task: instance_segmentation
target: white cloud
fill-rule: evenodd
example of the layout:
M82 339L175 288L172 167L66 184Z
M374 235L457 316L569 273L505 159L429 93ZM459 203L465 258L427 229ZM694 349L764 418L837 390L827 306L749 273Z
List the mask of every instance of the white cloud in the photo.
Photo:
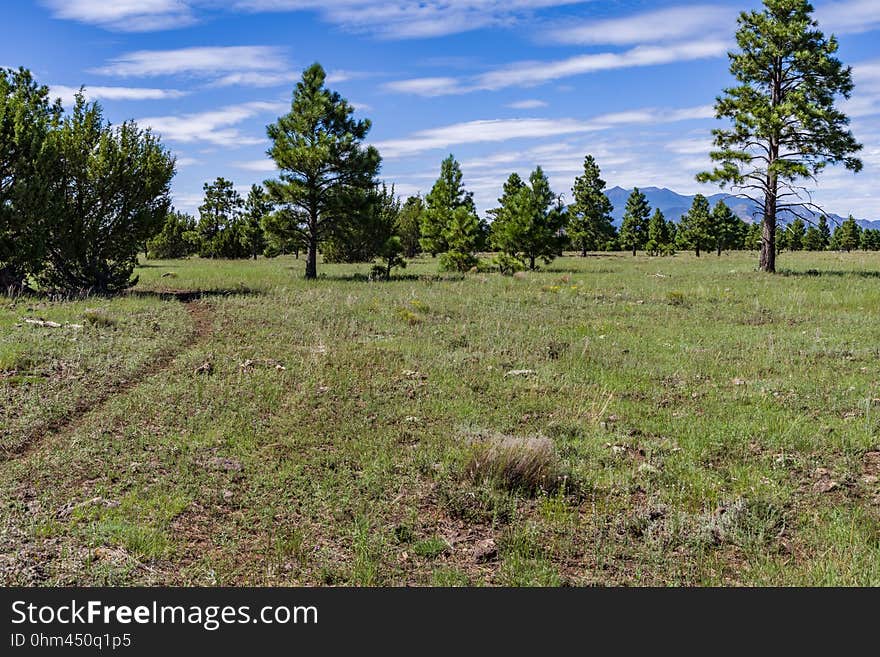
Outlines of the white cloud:
M586 54L555 61L523 61L465 80L450 78L420 78L392 82L385 85L388 90L431 97L436 96L467 93L482 90L497 90L510 87L528 87L572 76L617 69L650 66L725 56L729 45L725 40L708 39L666 46L639 46L620 53L607 53Z
M93 86L95 87L85 87L84 91L85 97L89 100L128 100L135 101L173 99L185 96L186 92L170 89L119 87ZM79 88L61 85L52 85L49 90L52 98L60 97L65 107L73 104Z
M265 143L265 138L249 137L244 135L234 126L246 120L262 114L281 113L287 108L283 103L252 102L226 107L211 111L171 116L150 117L138 119L137 124L150 127L168 141L182 143L204 142L220 146L229 147Z
M826 33L844 34L849 33L861 33L875 30L880 28L880 4L875 0L838 0L832 2L822 3L817 7L816 15L820 28Z
M544 101L536 99L528 99L510 103L506 106L509 108L516 109L534 109L547 107L548 103Z
M193 24L196 20L189 3L181 0L42 0L56 18L72 20L124 32L136 32L160 30L184 27Z
M150 77L187 74L204 77L213 77L223 74L237 74L257 72L280 72L285 70L287 66L282 48L268 46L234 46L230 47L195 47L172 50L145 50L128 53L114 59L108 64L95 70L99 74L122 77Z
M386 158L402 157L437 149L442 149L464 144L499 142L521 138L540 138L598 131L625 124L649 124L708 118L713 115L710 105L675 110L647 109L601 115L585 121L568 118L550 119L527 118L480 120L464 122L417 132L405 138L378 142L374 144Z
M733 8L708 5L692 5L694 6L673 7L620 18L592 21L578 25L553 30L548 36L557 42L572 44L600 44L627 45L664 42L699 35L704 36L709 33L733 34L737 12Z
M241 86L265 88L283 86L293 86L297 80L299 75L292 73L237 72L225 75L218 79L213 81L209 86L216 87L228 87Z
M278 170L274 161L268 158L265 158L257 160L236 162L232 164L237 168L247 171L263 173L273 173Z

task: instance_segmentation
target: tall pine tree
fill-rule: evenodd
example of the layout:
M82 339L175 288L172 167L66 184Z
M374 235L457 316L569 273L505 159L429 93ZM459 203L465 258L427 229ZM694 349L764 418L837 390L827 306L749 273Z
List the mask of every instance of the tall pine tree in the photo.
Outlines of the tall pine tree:
M466 191L462 181L463 175L459 164L451 153L441 164L440 176L425 199L425 208L421 215L421 232L420 243L423 250L435 256L449 250L450 246L446 238L446 234L459 210L476 218L476 211L471 192ZM465 217L461 214L459 220Z
M309 279L317 278L317 254L321 242L329 236L335 225L359 209L358 204L367 202L368 194L375 186L381 160L377 149L362 144L371 127L370 120L353 119L354 108L336 92L325 88L326 72L317 62L305 70L293 93L291 111L266 128L272 144L268 152L280 170L279 178L267 181L265 185L273 203L286 211L274 214L277 219L286 221L285 231L289 236L297 235L306 246L307 252L305 276Z
M619 237L621 246L632 251L632 256L636 255L637 250L643 248L647 242L650 211L650 207L646 197L636 186L631 193L627 200Z
M585 257L588 250L603 249L606 243L614 238L615 230L612 220L613 205L604 193L606 183L600 176L600 169L592 155L586 155L584 162L584 173L576 178L572 190L574 202L569 206L569 220L567 232L572 245L581 251L581 255Z
M742 12L738 20L737 42L740 51L730 54L730 70L740 84L725 91L715 104L716 118L732 121L732 127L714 131L716 149L709 156L719 164L715 169L698 175L698 181L730 184L738 194L752 199L764 208L760 270L775 272L775 242L777 212L786 211L795 212L812 205L803 193L802 183L813 179L829 164L841 164L853 171L860 171L863 163L853 155L861 148L848 128L849 119L834 105L839 97L848 98L853 90L851 70L835 57L839 45L833 36L826 38L812 17L813 8L807 0L764 0L763 11Z
M696 194L691 207L680 221L677 235L679 247L687 249L693 249L697 257L701 256L701 251L705 251L715 246L716 239L715 237L709 203L706 197L701 194Z

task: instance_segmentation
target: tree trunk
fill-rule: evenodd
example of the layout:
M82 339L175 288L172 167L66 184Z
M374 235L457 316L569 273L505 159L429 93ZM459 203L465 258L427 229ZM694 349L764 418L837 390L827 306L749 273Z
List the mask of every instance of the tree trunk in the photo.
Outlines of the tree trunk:
M587 249L585 244L583 244L582 247L581 257L586 257L587 253Z
M697 247L695 247L695 253L696 257L700 257L700 249L697 245Z
M777 136L771 135L769 142L769 149L767 161L768 169L765 186L764 217L763 215L761 251L759 259L759 270L770 273L775 273L776 247L775 241L778 182L776 174L773 167L779 155L779 144ZM781 63L777 62L775 68L772 89L771 106L776 107L781 100Z
M717 256L720 257L722 253L722 245L719 243L717 247Z
M535 256L530 256L530 270L535 270Z
M305 276L306 279L317 279L317 240L310 236L307 252Z
M636 256L636 254L637 250L635 246L633 246L632 251L632 256Z

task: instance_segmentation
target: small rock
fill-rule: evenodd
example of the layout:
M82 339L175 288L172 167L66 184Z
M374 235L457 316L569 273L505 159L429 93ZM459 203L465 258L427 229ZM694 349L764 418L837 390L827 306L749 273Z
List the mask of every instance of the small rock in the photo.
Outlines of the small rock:
M505 377L512 376L529 376L535 373L535 371L530 369L516 369L508 371L505 375Z
M209 375L213 374L214 369L212 363L206 361L199 366L195 368L194 373L198 375Z

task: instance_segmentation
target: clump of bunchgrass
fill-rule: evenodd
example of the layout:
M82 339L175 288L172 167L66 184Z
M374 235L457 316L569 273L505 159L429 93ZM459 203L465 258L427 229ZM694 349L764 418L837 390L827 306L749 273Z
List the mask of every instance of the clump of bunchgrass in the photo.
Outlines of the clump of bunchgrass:
M520 437L491 432L480 432L469 437L471 453L464 471L467 478L476 483L488 482L500 489L534 495L541 491L555 491L565 486L569 478L568 472L559 458L552 440L544 436Z
M118 325L115 319L106 314L106 312L100 309L90 308L92 309L86 309L83 313L83 319L89 324L95 327L102 328L114 328Z

